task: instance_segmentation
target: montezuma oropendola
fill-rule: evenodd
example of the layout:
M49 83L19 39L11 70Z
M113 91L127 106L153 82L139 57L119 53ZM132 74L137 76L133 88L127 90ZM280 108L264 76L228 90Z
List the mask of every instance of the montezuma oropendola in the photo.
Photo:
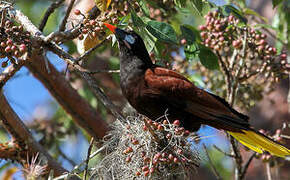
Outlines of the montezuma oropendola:
M123 94L134 108L140 113L153 120L163 116L167 110L169 120L172 121L178 119L184 128L193 131L197 131L200 127L203 124L227 131L230 135L249 148L259 153L266 151L274 155L281 157L290 156L290 150L266 136L253 129L249 123L249 117L240 113L232 108L225 100L220 97L205 91L197 87L185 77L171 70L153 64L142 39L138 34L133 31L125 31L110 24L104 23L115 35L117 39L120 51L120 83Z

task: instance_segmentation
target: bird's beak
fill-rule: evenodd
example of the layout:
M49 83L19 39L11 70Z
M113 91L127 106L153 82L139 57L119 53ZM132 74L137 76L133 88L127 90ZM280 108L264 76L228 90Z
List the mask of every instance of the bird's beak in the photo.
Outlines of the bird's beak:
M110 24L106 23L103 24L110 30L110 31L114 33L118 40L124 40L126 35L126 32L125 31Z
M117 28L117 27L114 26L110 24L106 23L103 24L112 32L115 33Z

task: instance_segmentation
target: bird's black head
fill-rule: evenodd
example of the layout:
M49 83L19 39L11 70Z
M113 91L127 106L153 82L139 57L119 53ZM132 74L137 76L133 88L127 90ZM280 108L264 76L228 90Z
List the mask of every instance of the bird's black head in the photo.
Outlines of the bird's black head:
M119 45L120 52L126 56L137 57L141 60L147 65L152 65L152 62L150 57L147 51L144 43L142 38L135 32L133 31L129 31L123 30L114 26L110 24L105 23L105 24L115 35L118 41Z

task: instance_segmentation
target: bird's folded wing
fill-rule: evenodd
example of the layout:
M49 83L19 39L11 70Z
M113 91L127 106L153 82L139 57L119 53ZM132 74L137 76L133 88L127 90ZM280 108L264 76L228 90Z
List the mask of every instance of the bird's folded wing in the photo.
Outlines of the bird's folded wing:
M200 118L208 121L209 125L213 125L215 123L219 124L223 123L228 126L232 126L237 128L248 127L248 117L238 112L231 108L227 102L221 98L196 87L196 86L183 76L173 71L161 67L157 67L152 69L148 69L145 74L145 80L146 84L149 88L147 89L152 89L159 94L161 94L168 99L168 102L184 101L187 104L184 110Z

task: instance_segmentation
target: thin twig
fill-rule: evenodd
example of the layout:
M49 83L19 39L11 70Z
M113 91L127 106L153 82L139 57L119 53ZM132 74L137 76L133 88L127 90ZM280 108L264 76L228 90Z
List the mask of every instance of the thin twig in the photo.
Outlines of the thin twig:
M219 61L218 61L222 69L222 71L224 75L227 86L227 95L228 97L231 92L231 84L232 82L231 77L232 77L227 67L220 54L217 50L216 53L218 57Z
M76 59L75 63L77 63L83 59L87 58L92 52L104 44L108 39L107 37L106 39L105 39L100 43L96 45L88 50L86 52Z
M245 175L250 164L254 158L256 154L256 152L254 152L250 157L244 166L240 176L240 179L244 179Z
M88 168L89 161L90 159L91 151L93 146L94 138L91 138L89 148L88 149L86 161L84 175L84 180L86 180Z
M99 100L100 99L106 108L109 109L114 116L124 122L125 122L125 119L121 112L118 109L112 102L104 93L99 87L96 83L96 80L89 74L85 72L79 72L83 79L85 79L88 85L92 91L96 96Z
M209 161L209 163L213 170L214 174L215 175L217 180L221 180L222 179L214 165L213 162L212 162L206 147L204 143L203 146L203 147L207 157Z
M218 150L218 151L222 153L226 156L233 158L235 157L231 154L225 152L221 149L215 145L213 145L214 148Z
M4 128L14 137L16 142L18 142L21 148L27 149L27 145L31 153L40 153L42 159L44 159L47 163L49 168L54 170L55 174L56 175L60 175L64 173L69 172L65 169L52 158L48 153L33 137L26 126L17 115L10 106L2 92L0 90L0 107L6 107L4 108L0 108L0 119L2 123Z
M49 7L45 13L45 14L39 26L39 30L42 31L43 31L44 28L47 22L49 17L55 10L56 9L59 7L60 7L60 5L66 0L59 0L57 1L52 3Z
M66 13L59 28L59 30L60 32L65 30L66 25L67 21L68 18L75 2L75 0L71 0L66 11Z
M267 180L272 180L271 169L270 164L268 161L266 164L266 168Z
M91 159L100 153L104 150L105 150L106 147L107 149L107 145L105 145L103 146L96 151L92 154L90 155L89 159ZM78 165L74 167L75 168L71 171L73 172L77 172L78 174L77 170L81 170L80 169L84 163L85 164L87 161L87 159L85 160Z
M98 70L94 71L89 71L86 73L91 74L104 73L111 73L109 74L114 73L120 73L120 70Z

